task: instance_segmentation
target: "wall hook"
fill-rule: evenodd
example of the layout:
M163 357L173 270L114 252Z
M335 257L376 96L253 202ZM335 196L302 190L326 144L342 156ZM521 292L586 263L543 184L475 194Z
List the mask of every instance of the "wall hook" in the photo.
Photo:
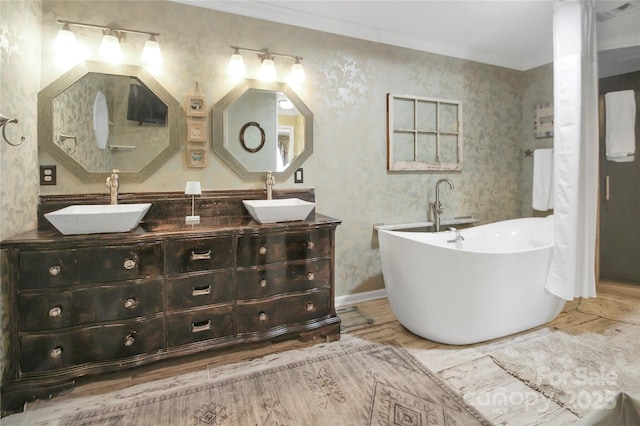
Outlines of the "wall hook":
M17 124L19 120L15 119L10 119L1 115L0 116L0 126L2 129L2 136L5 141L10 145L14 146L18 146L24 142L26 137L22 136L19 142L15 143L8 140L6 134L6 128L7 124L13 123Z

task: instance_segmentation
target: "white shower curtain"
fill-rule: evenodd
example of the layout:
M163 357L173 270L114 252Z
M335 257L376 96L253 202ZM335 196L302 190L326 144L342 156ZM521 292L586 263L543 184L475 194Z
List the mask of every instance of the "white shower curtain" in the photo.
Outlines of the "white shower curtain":
M554 251L546 286L547 291L569 301L578 297L595 297L595 256L598 178L598 143L597 66L595 0L555 0L553 11L554 61L554 196L555 242Z

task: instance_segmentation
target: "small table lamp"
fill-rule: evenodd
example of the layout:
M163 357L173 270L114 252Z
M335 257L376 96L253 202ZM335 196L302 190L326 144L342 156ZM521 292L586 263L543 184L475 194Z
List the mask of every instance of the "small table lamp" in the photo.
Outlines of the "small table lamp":
M192 211L190 216L186 216L185 221L186 224L200 224L200 216L195 216L195 205L194 207L195 201L195 195L201 195L201 186L200 182L196 181L186 181L185 195L191 195L192 199Z

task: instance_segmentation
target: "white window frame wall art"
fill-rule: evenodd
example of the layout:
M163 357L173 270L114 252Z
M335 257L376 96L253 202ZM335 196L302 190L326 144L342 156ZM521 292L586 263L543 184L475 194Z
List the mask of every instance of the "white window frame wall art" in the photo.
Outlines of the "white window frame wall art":
M546 103L542 104L534 105L534 129L536 138L544 138L553 137L554 123L554 108L552 103Z
M461 171L463 162L463 110L461 101L454 100L406 95L397 95L389 93L387 97L387 143L388 171L396 172Z

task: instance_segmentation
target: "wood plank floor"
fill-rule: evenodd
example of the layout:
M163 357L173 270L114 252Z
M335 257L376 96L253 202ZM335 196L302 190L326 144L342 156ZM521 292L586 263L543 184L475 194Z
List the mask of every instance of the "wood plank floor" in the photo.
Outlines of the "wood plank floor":
M577 421L578 417L533 390L495 364L488 354L499 348L555 330L569 330L577 326L602 335L615 331L617 339L638 339L640 327L610 320L577 311L577 301L568 302L561 314L552 322L528 331L475 345L463 346L442 345L417 337L399 325L386 298L357 304L358 311L373 320L373 324L360 325L346 328L343 334L373 341L393 341L405 348L474 406L494 424L505 425L569 425ZM202 354L184 359L139 368L126 373L113 374L97 379L82 379L70 393L47 400L40 400L27 404L25 412L2 418L2 426L26 425L56 425L63 416L81 409L102 407L107 400L122 402L148 392L191 386L208 380L208 370L216 366L250 360L267 355L310 346L312 344L296 341L287 341L274 344L256 345L242 351L214 354ZM515 398L508 404L492 405L493 396L499 395L526 395L528 399L519 401ZM626 297L640 298L640 291L623 292ZM621 294L615 288L599 289L600 293Z

